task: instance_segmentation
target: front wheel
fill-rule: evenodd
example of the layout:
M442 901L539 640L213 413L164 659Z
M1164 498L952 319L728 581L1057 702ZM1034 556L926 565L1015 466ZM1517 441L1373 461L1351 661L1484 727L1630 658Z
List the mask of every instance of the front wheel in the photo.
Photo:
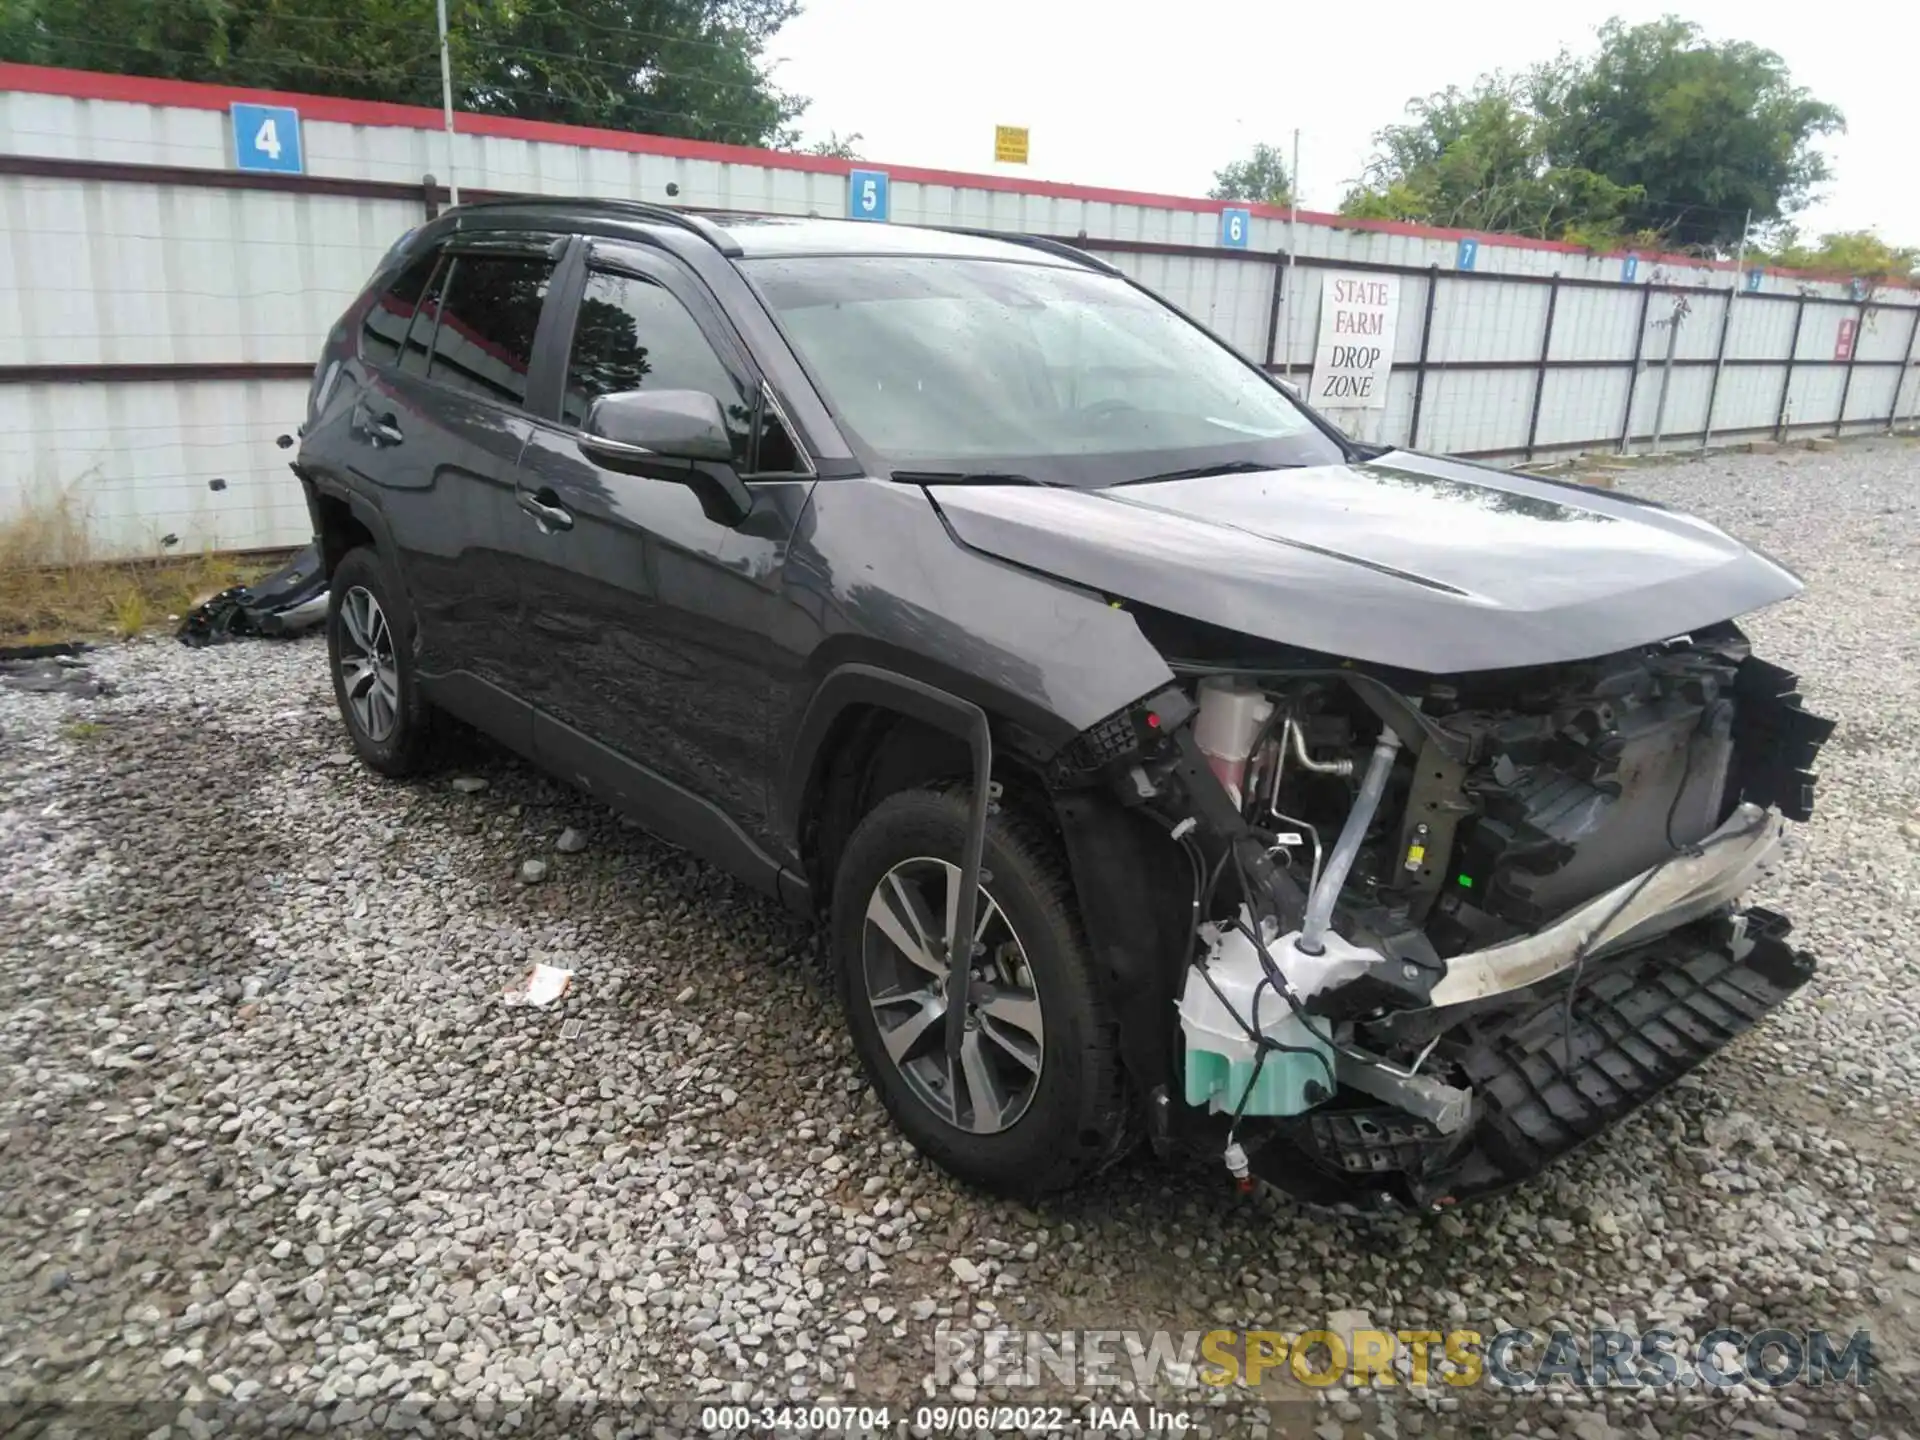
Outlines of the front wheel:
M357 754L371 769L395 778L416 772L422 764L430 736L430 710L416 683L397 587L373 550L362 546L346 554L330 579L327 627L330 665L336 700Z
M1117 1046L1117 1027L1096 985L1070 882L1052 836L1028 818L1003 812L988 819L984 865L990 877L977 896L973 959L957 1049L949 1045L948 956L969 806L964 791L910 791L887 798L864 818L851 837L834 877L832 928L837 974L855 1046L869 1079L896 1123L916 1147L953 1175L999 1193L1028 1197L1073 1184L1120 1153L1128 1128L1127 1098Z

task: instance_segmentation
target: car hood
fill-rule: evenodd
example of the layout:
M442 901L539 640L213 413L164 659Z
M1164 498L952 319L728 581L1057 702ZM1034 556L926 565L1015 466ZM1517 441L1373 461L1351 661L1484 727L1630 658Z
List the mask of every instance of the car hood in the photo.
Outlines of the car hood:
M1356 660L1438 674L1542 664L1591 657L1676 636L1789 597L1802 588L1793 573L1695 517L1603 491L1410 452L1391 452L1371 462L1143 483L1098 490L1002 485L934 485L928 492L959 541L979 551L1114 596L1275 642Z

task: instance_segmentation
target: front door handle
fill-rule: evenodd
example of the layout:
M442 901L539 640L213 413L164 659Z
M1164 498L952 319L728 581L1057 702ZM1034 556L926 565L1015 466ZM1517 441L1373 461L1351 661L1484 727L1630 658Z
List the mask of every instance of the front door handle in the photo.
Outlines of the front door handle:
M404 435L398 424L396 415L390 411L383 414L376 414L362 404L355 408L354 421L357 428L375 442L396 446L404 441Z
M557 494L548 487L536 492L520 492L517 502L523 511L533 517L544 533L570 530L574 523L572 514L559 501Z

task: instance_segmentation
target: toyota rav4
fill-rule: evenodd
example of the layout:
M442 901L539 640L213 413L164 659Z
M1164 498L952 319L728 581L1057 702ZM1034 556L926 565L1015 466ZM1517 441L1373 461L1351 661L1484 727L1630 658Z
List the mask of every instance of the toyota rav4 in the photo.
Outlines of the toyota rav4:
M1701 521L1626 496L1353 441L1219 339L1099 259L1043 239L802 219L704 218L630 202L538 200L457 207L400 243L324 344L297 463L330 579L329 657L341 714L360 758L390 776L419 766L437 712L458 716L591 795L823 923L854 1046L879 1097L912 1143L958 1176L1005 1192L1036 1193L1086 1177L1138 1139L1328 1206L1433 1208L1511 1185L1609 1125L1749 1027L1810 976L1782 917L1742 903L1810 804L1813 759L1831 724L1802 710L1792 675L1752 654L1734 618L1797 592L1789 572Z

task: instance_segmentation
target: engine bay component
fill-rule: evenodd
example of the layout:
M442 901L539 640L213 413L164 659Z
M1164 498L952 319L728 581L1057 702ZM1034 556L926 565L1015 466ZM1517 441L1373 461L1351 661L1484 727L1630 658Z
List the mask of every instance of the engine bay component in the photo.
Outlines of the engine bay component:
M1215 1155L1246 1155L1252 1171L1311 1201L1437 1205L1511 1184L1633 1108L1777 1005L1812 973L1811 959L1784 946L1782 924L1740 902L1778 857L1788 808L1806 813L1814 756L1832 724L1803 711L1792 675L1753 659L1740 632L1726 623L1703 634L1566 664L1456 676L1384 676L1300 661L1263 668L1168 657L1193 705L1176 725L1125 720L1132 746L1105 765L1115 803L1152 815L1164 842L1187 853L1189 949L1166 994L1179 1016L1166 1077ZM1161 694L1152 715L1177 713Z
M1374 819L1401 744L1393 729L1382 726L1365 777L1322 874L1311 893L1298 946L1304 954L1317 955L1323 952L1326 932L1337 899Z
M1212 770L1236 805L1241 804L1246 764L1267 720L1273 712L1273 704L1258 686L1230 679L1210 679L1201 682L1198 687L1198 712L1193 735Z
M1451 958L1446 978L1435 987L1430 998L1435 1005L1458 1004L1533 985L1572 965L1578 956L1596 957L1651 933L1668 931L1732 902L1761 878L1780 848L1785 823L1779 813L1743 803L1723 825L1690 852L1671 858L1583 904L1536 934Z
M1214 931L1208 953L1189 967L1179 1010L1185 1046L1184 1087L1187 1104L1235 1116L1276 1116L1297 1114L1331 1098L1337 1086L1333 1048L1297 1008L1299 994L1289 1003L1290 977L1267 970L1244 910L1234 925Z

